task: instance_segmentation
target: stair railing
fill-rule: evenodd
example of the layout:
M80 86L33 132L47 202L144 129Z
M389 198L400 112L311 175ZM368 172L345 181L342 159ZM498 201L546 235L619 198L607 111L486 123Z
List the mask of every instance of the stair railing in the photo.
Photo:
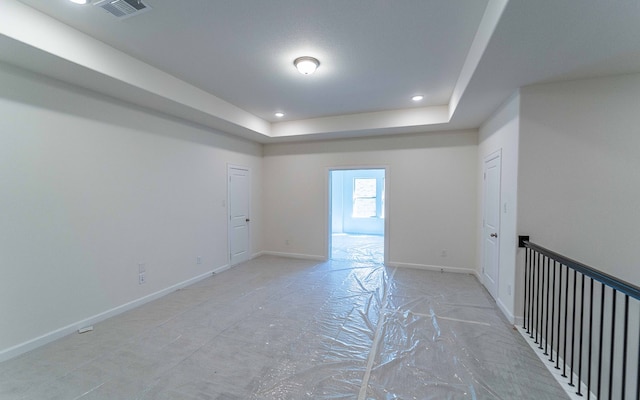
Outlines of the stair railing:
M524 296L524 319L523 328L539 349L575 390L576 395L599 399L640 399L640 288L636 286L590 267L531 242L527 236L520 236L520 247L525 247Z

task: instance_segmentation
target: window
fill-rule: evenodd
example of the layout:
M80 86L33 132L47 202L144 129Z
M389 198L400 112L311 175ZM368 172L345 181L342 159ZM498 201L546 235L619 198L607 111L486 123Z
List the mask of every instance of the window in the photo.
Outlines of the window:
M353 203L353 211L352 218L369 218L377 216L377 186L375 178L354 178Z

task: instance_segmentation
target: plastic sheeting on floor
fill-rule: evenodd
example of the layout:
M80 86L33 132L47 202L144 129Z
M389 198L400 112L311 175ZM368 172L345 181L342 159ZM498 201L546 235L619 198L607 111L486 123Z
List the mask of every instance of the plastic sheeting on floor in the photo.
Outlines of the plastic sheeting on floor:
M92 333L72 336L0 365L0 398L54 398L62 384L66 398L211 399L559 399L567 397L526 343L501 316L492 300L473 276L406 269L393 269L378 265L335 261L317 264L271 257L260 257L152 303L97 325ZM28 384L31 375L35 385L22 397L11 397L11 383ZM40 366L59 376L38 382L46 372ZM72 359L62 365L55 362L66 356ZM11 380L13 371L20 375Z
M335 260L361 262L362 263L384 263L384 236L376 235L359 235L339 233L332 235L332 240L331 259Z

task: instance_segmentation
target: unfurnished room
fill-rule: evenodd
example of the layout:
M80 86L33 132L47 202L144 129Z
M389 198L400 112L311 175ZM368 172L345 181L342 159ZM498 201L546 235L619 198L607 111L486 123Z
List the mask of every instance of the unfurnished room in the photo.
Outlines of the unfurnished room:
M640 131L640 3L636 0L352 0L348 1L274 0L0 0L0 400L70 399L293 399L640 399Z

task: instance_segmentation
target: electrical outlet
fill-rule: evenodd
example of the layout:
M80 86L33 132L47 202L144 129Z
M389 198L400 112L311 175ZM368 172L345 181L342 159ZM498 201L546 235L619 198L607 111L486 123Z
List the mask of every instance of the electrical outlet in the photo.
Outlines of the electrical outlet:
M286 240L285 241L285 245L288 245L286 246L290 245L290 240L288 239Z
M201 256L197 256L196 260L196 264L202 264L202 258Z
M139 284L142 285L142 284L146 283L146 278L145 273L139 273Z
M142 274L146 272L146 264L144 263L138 263L138 266L139 274Z

